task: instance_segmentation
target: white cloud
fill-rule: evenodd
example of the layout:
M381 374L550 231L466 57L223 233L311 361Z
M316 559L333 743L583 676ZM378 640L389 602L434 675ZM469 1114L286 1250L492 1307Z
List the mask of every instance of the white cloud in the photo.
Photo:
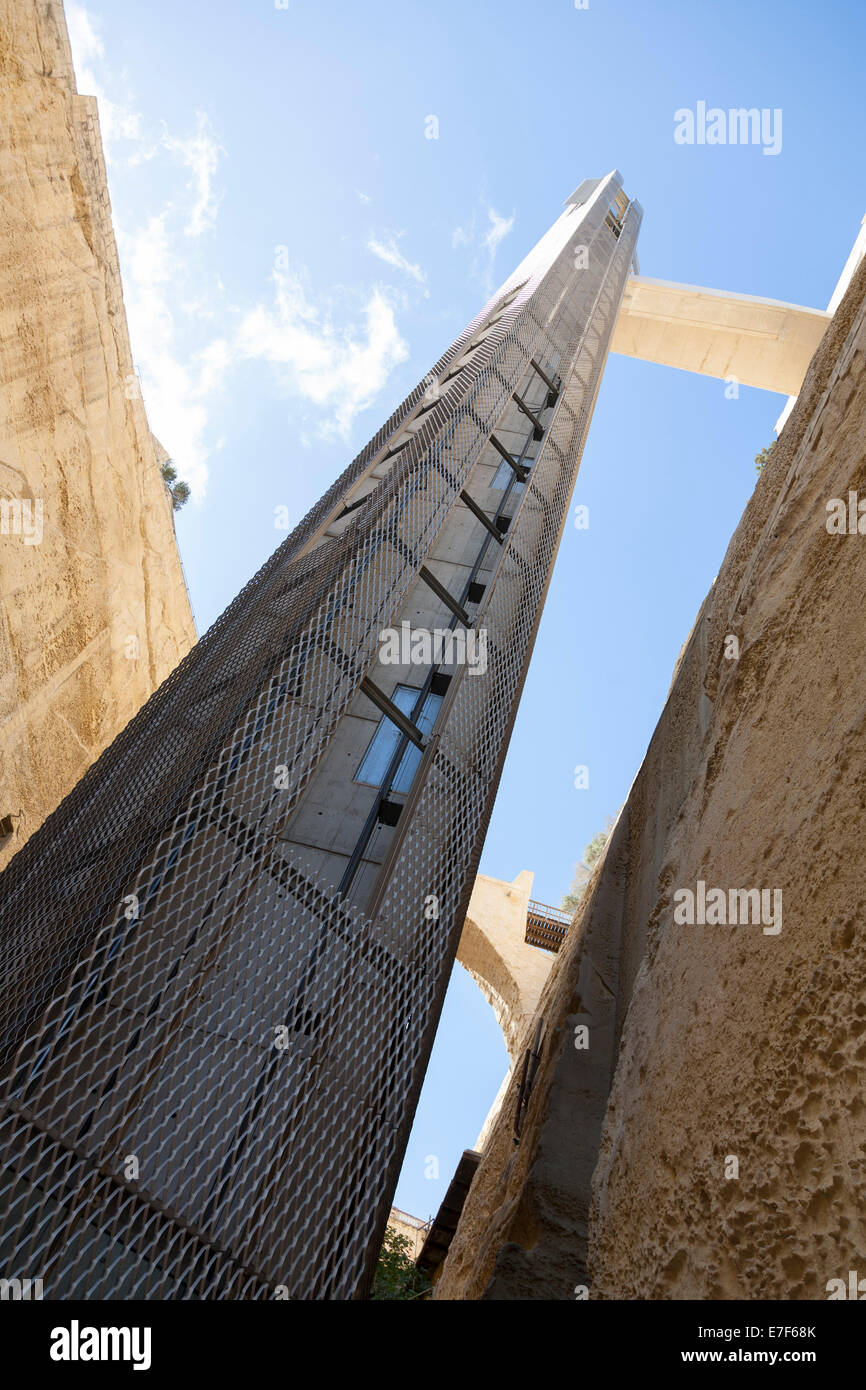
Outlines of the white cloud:
M104 45L95 19L83 6L71 4L66 8L67 23L78 89L83 94L97 97L101 133L107 158L118 141L135 141L141 139L141 117L132 107L110 99L98 75L97 67L104 63Z
M104 46L98 33L92 16L81 6L74 4L67 5L66 15L70 41L76 66L89 63L93 58L104 58Z
M490 226L484 238L484 244L490 255L492 263L500 244L506 235L512 230L515 219L514 213L509 219L500 216L491 205L488 209L488 215L490 222Z
M401 270L422 285L426 283L426 275L419 265L409 261L400 250L395 236L391 235L385 240L379 240L371 236L367 242L367 249L381 260L395 268Z
M395 320L396 293L374 287L358 305L351 321L327 303L314 304L299 275L277 270L273 303L245 311L230 307L220 275L190 255L190 241L214 227L220 200L217 180L222 149L205 114L198 112L192 133L185 135L150 128L132 108L114 103L107 94L116 87L96 21L81 4L70 3L68 16L80 91L98 95L108 166L125 170L147 163L148 188L163 195L161 209L141 226L126 228L122 217L116 219L130 337L151 426L191 488L193 505L202 499L207 483L209 458L222 442L212 440L211 418L228 376L242 360L273 363L282 389L312 403L324 417L300 425L307 434L347 436L358 412L369 406L408 351ZM394 235L370 241L371 252L421 285L425 273L401 253ZM178 169L187 173L186 187L178 188ZM361 202L370 200L357 189Z
M120 247L125 269L124 286L128 320L136 365L140 372L146 409L152 427L171 455L182 478L190 484L193 499L202 499L207 483L209 400L219 391L231 359L226 341L219 339L186 356L178 351L172 306L184 271L174 254L168 227L171 212L163 211L130 238L121 234Z
M496 256L500 245L513 228L515 220L514 214L509 218L501 216L492 205L488 204L485 210L486 225L479 228L479 212L474 212L467 226L454 228L451 235L452 247L469 247L473 252L470 270L471 278L481 283L486 294L490 295L495 287L493 270Z
M228 341L223 338L212 340L196 357L200 370L198 388L200 394L205 395L221 389L225 377L233 362L232 352Z
M197 236L214 226L220 199L214 187L214 180L218 169L220 154L226 153L213 136L207 116L202 112L197 112L197 132L186 139L173 136L166 132L162 142L165 149L179 156L185 167L191 171L192 177L188 186L194 199L185 231L188 236Z
M357 413L370 405L395 366L406 359L409 351L397 327L392 307L382 289L373 289L363 307L363 328L336 328L329 313L312 306L299 276L288 271L275 270L275 307L258 306L243 319L238 340L240 355L247 359L264 359L280 367L284 388L331 412L321 432L346 438Z
M67 19L79 92L96 95L108 170L147 165L153 189L165 189L163 209L143 225L131 230L115 215L131 344L151 427L172 455L180 476L190 484L193 502L200 501L207 487L209 447L208 437L211 409L230 364L230 351L224 337L195 345L195 330L201 338L222 296L202 287L199 266L179 251L185 237L196 237L214 226L219 204L216 178L222 149L213 134L206 114L198 112L192 133L183 137L164 129L147 131L142 117L131 106L114 101L109 94L121 84L105 58L105 48L97 21L83 5L73 3L68 6ZM190 174L185 189L175 189L178 165ZM184 304L198 306L197 315L184 312ZM184 347L176 318L179 308L182 319Z

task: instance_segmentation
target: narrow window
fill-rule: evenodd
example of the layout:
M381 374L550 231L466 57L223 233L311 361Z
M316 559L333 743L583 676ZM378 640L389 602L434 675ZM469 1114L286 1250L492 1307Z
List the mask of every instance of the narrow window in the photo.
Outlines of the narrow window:
M384 715L373 736L355 776L354 781L380 787L401 738L400 730ZM421 750L411 744L406 748L390 790L397 793L408 793L422 755ZM431 693L426 696L417 725L423 735L431 733L443 696ZM417 688L398 684L391 698L400 710L410 717L419 693Z

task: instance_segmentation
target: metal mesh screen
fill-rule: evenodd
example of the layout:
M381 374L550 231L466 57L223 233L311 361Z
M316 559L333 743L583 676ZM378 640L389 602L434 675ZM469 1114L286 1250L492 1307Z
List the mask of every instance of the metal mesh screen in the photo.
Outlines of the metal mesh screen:
M636 203L612 231L607 199L599 198L570 226L540 243L537 265L511 278L433 370L440 378L488 324L480 349L437 400L358 516L334 539L321 530L350 486L367 474L423 400L428 377L418 387L0 877L4 996L0 1018L0 1267L11 1277L42 1277L47 1298L346 1298L357 1294L377 1248L424 1071L640 222ZM415 777L373 899L361 910L307 864L286 830L376 654L378 635L397 615L497 425L533 359L563 382L535 464L500 549L478 620L488 633L488 669L483 679L454 678ZM589 269L574 268L574 240L589 244ZM435 894L438 916L424 911Z

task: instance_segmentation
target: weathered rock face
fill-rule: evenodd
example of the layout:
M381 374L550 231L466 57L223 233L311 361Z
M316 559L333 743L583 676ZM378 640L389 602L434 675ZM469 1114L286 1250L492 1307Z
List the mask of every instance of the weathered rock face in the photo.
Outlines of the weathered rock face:
M62 7L56 0L0 0L0 566L3 599L0 638L0 816L15 817L15 833L0 842L0 867L21 846L194 643L195 631L176 546L172 514L137 385L128 338L95 101L77 94Z
M866 491L866 264L859 269L816 355L795 408L748 505L677 667L668 701L645 760L539 1006L546 1027L544 1054L518 1149L509 1140L515 1098L512 1086L478 1172L436 1295L440 1298L573 1298L579 1284L599 1298L827 1298L827 1284L866 1259L866 891L862 874L866 771L866 535L830 535L826 529L828 500ZM782 890L782 925L677 925L674 893L708 888ZM739 658L725 659L726 638L738 638ZM574 1046L580 1024L588 1026L589 1049Z

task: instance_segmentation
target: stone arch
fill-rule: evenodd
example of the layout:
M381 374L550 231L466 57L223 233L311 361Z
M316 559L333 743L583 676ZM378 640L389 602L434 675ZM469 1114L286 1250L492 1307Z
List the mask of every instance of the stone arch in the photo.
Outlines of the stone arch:
M536 1008L553 960L553 956L525 942L527 915L534 874L526 869L510 882L477 875L457 952L457 959L474 979L492 1007L502 1030L512 1067L522 1051L523 1036Z
M525 869L511 882L477 875L457 952L457 959L472 977L491 1006L502 1031L510 1062L510 1066L475 1145L476 1150L482 1150L506 1092L514 1069L519 1063L527 1043L526 1036L553 962L553 955L526 943L527 916L534 874Z

